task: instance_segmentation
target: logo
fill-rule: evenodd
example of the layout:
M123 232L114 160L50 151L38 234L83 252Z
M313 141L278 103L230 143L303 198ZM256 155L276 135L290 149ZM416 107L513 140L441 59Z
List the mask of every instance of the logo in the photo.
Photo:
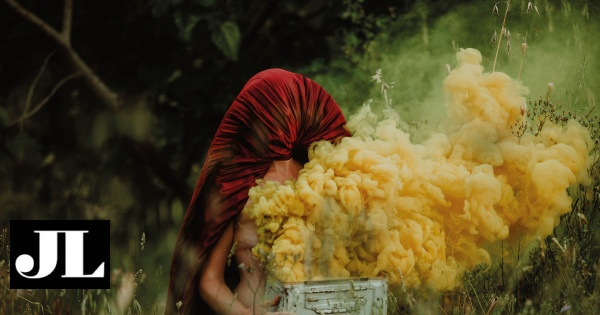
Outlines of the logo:
M10 220L10 242L11 246L10 257L11 266L10 273L10 289L110 289L110 221L106 220Z

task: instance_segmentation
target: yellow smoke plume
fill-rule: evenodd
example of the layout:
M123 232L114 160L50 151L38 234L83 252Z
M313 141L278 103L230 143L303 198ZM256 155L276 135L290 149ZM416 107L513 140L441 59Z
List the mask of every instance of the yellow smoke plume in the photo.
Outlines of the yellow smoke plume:
M504 73L484 73L481 54L476 49L464 49L457 53L457 66L443 82L448 98L448 130L434 134L420 144L411 142L410 135L399 128L399 119L393 111L387 109L380 121L366 104L347 121L353 134L336 145L320 141L311 147L308 161L296 180L283 183L267 182L252 188L249 194L251 202L244 210L259 226L259 243L253 250L281 282L330 278L387 276L391 283L401 283L409 287L426 286L438 290L453 289L459 282L463 272L481 263L489 264L493 257L488 247L500 241L530 241L550 235L562 215L571 210L571 201L567 189L573 184L586 182L592 144L588 130L574 121L563 124L546 123L537 137L530 133L517 137L509 127L521 119L527 89Z

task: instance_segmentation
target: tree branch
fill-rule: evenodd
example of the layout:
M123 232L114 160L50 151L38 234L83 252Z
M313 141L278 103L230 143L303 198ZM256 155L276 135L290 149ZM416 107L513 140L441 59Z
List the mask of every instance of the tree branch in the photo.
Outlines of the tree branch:
M38 17L33 13L29 11L22 6L14 0L4 0L11 8L25 19L40 29L49 36L61 46L68 46L68 42L65 41L64 37L53 28Z
M64 51L67 58L71 61L77 72L80 72L85 80L101 100L114 111L118 111L120 106L120 101L118 95L111 90L94 72L81 58L73 48L70 43L70 38L72 22L72 0L65 0L63 23L63 29L61 33L58 32L53 28L34 14L23 7L15 0L4 0L12 9L28 21L40 29L56 42Z
M63 18L62 35L65 41L70 43L71 31L72 22L73 0L65 0Z
M119 98L117 94L112 91L93 71L70 46L66 51L67 56L74 65L76 69L80 71L83 77L88 83L90 87L105 104L109 106L112 110L116 112L119 110L120 104Z
M25 118L26 113L28 112L31 105L31 100L32 102L34 92L38 82L47 66L48 63L50 59L54 54L56 52L52 52L46 56L43 63L30 86L28 90L28 94L27 95L24 109L20 119L21 123L21 131L23 127L23 122Z
M23 124L24 120L32 116L40 110L51 98L61 86L68 82L68 81L81 75L81 73L77 72L67 76L57 83L46 97L39 102L32 110L28 112L24 112L21 117L10 123L9 126L12 126L18 123Z

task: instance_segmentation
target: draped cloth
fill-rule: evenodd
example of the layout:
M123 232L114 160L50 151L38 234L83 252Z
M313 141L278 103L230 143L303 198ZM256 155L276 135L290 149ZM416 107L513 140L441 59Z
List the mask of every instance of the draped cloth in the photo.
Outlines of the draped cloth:
M165 314L207 314L211 312L199 293L199 276L206 258L226 227L243 208L247 201L249 189L256 184L256 180L264 177L273 161L294 159L303 164L308 161L308 149L311 143L320 140L334 140L350 135L345 127L346 121L341 110L331 96L318 84L302 75L279 69L270 69L258 73L247 82L226 113L210 145L204 165L178 235L171 265L170 280Z

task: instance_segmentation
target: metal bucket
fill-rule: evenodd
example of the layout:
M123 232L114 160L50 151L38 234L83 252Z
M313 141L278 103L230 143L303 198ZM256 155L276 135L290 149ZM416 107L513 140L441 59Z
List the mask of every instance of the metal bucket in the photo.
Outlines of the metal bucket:
M365 315L378 314L387 315L387 297L388 287L387 278L350 278L343 279L283 283L271 280L267 289L272 294L280 295L280 300L277 310L293 312L298 315L331 314L358 314Z

